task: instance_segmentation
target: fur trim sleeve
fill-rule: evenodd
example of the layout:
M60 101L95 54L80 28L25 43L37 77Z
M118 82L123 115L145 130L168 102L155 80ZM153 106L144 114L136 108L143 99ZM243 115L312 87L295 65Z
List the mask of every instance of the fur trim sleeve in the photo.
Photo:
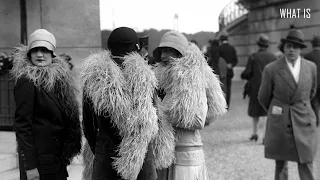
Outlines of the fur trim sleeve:
M172 126L168 120L168 118L164 112L162 105L160 101L159 97L156 97L155 102L156 105L158 110L158 124L159 128L158 132L156 136L153 140L152 143L152 147L154 156L154 160L156 169L160 169L167 168L174 162L175 158L175 143L174 130Z
M206 118L206 124L210 124L212 122L217 119L217 117L226 113L227 111L227 104L225 99L224 94L221 88L221 84L217 76L213 73L212 69L208 66L206 66L204 70L207 83L206 92L208 108L208 110Z
M152 98L157 85L157 80L151 68L141 56L136 53L132 53L124 57L125 61L123 63L124 67L123 72L125 78L127 82L127 87L130 91L130 95L131 105L130 109L126 110L130 112L129 120L126 127L127 132L123 138L119 146L118 156L113 163L113 164L124 179L135 180L137 177L142 167L148 148L148 146L151 140L156 134L158 130L156 109L153 105Z

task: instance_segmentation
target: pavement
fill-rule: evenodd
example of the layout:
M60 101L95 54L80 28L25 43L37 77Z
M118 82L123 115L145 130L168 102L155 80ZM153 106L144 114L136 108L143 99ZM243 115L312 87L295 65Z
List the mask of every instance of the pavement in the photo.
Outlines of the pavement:
M213 180L273 180L275 166L274 161L270 160L264 158L264 148L262 144L262 140L264 128L265 119L260 119L259 132L259 138L257 142L248 141L252 131L251 118L247 116L247 111L248 99L242 99L242 93L244 82L242 81L234 81L232 88L232 95L230 108L227 114L221 117L202 131L202 135L206 159L206 163L210 179ZM0 131L0 153L4 152L8 153L13 152L15 145L15 140L12 132L9 136L6 132L6 138L4 138L4 133ZM72 164L68 168L69 176L68 180L81 180L81 175L83 167L81 157L77 157ZM299 180L297 164L293 162L289 162L289 180ZM319 143L317 157L314 164L314 168L316 179L320 179L320 137L318 137Z
M248 141L252 131L252 122L251 118L247 116L248 99L243 99L242 95L244 83L244 81L235 81L232 86L232 91L231 104L228 113L202 131L202 135L206 156L206 160L209 176L211 180L274 180L274 175L275 165L274 161L264 158L264 147L262 144L262 140L266 119L260 119L259 123L259 138L257 142ZM316 179L320 179L320 138L319 127L318 129L318 143L319 143L317 156L314 164L314 168ZM289 162L289 180L297 180L299 179L297 167L297 163Z

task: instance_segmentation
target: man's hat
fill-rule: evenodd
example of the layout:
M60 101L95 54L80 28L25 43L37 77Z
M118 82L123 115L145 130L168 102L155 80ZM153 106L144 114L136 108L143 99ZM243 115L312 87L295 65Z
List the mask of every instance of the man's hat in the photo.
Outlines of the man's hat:
M52 51L54 57L56 56L55 51L54 53L56 46L56 40L53 34L48 31L44 29L38 29L31 34L30 33L29 40L29 47L28 51L29 51L34 48L39 47L44 47L51 51Z
M282 44L283 43L287 42L292 43L298 45L302 48L306 48L307 47L304 43L303 40L304 42L304 36L301 30L293 29L292 28L288 34L286 38L287 39L281 39Z
M224 32L221 32L219 39L219 40L223 41L224 40L228 40L228 33L226 31L222 31Z
M145 33L138 33L138 37L140 46L146 45L150 44L148 43L149 37L149 35Z
M311 42L313 46L315 46L319 47L320 45L320 36L316 35L317 36L314 36Z
M262 33L259 37L258 41L257 42L258 45L264 47L268 47L269 45L269 37L267 35L263 34Z

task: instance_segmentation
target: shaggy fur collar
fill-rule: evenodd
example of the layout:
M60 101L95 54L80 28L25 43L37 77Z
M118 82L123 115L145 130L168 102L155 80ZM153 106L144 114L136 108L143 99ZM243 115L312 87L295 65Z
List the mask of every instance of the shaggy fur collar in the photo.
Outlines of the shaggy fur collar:
M119 129L119 133L122 139L117 151L118 155L113 162L115 168L121 176L125 179L135 180L137 177L143 164L148 147L151 140L156 134L158 130L156 110L152 104L152 100L157 83L157 80L153 72L146 62L139 54L135 53L130 54L124 57L123 67L121 69L112 59L109 51L102 51L102 52L90 55L82 64L81 80L84 91L84 95L90 98L93 104L93 108L98 115L110 114L111 119L113 124Z
M196 116L200 117L203 112L202 108L205 102L208 106L208 115L216 117L225 113L227 105L221 88L219 80L207 63L206 60L201 52L194 44L190 44L185 57L174 59L166 67L159 63L154 70L159 82L159 88L164 90L166 96L172 97L165 110L168 115L169 120L182 125L186 128L192 127Z
M58 57L53 59L53 63L46 67L42 67L34 66L30 61L27 56L28 48L27 46L18 47L14 55L13 67L11 73L17 82L17 80L22 77L25 77L32 81L35 86L39 89L42 89L47 92L55 95L64 107L64 112L69 119L64 120L66 127L66 135L64 139L64 145L63 156L67 165L71 161L74 156L80 153L81 149L81 130L79 118L79 106L78 102L76 98L77 89L73 79L68 65L65 61Z

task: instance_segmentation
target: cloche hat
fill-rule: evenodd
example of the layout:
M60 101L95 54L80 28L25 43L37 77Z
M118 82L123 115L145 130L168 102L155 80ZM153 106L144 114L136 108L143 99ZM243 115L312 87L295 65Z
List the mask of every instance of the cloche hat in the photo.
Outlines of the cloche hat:
M56 46L56 40L53 34L48 31L45 29L39 29L30 34L29 39L29 47L28 51L29 51L34 48L39 47L44 47L51 51L52 51L54 57L56 56L55 51L54 53Z
M170 47L175 49L178 51L184 56L187 49L189 45L189 42L187 38L181 33L177 31L170 31L166 33L165 33L161 39L160 42L159 46L153 51L153 57L154 57L156 61L160 61L161 57L161 52L164 47Z
M115 43L127 44L134 43L138 43L138 37L136 32L132 29L128 27L121 27L114 29L111 33L108 39L108 43L112 42Z
M117 56L123 56L126 54L140 49L138 37L137 33L132 28L126 27L118 27L112 31L108 39L108 47L112 54L112 55ZM127 47L131 44L133 45L137 48L134 49Z

